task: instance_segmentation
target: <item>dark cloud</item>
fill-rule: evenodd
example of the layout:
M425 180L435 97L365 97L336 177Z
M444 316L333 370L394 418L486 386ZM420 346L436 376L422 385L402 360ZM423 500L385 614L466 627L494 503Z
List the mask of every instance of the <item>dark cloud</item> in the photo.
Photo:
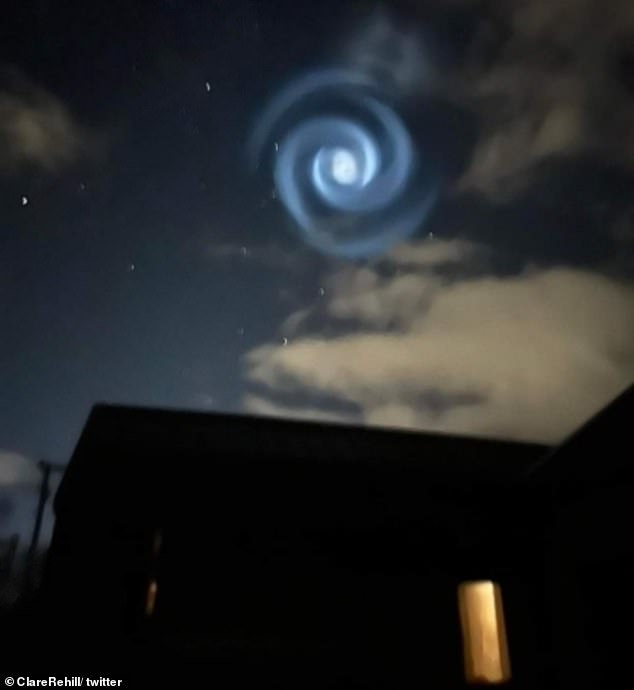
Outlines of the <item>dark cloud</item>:
M438 84L448 97L477 113L481 123L480 137L469 169L461 181L462 188L477 190L493 198L509 198L523 191L544 160L581 154L596 154L629 168L634 162L634 105L628 68L632 58L631 38L634 33L634 5L626 0L615 0L608 7L593 0L511 0L494 4L465 1L451 4L473 20L465 38L464 60Z

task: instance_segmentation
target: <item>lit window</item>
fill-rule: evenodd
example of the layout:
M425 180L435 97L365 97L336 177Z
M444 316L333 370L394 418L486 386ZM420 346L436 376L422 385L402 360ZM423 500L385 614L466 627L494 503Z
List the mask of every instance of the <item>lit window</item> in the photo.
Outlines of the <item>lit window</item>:
M459 587L458 594L464 653L465 675L468 683L483 683L494 684L508 681L511 676L510 663L502 602L501 590L496 583L489 581L463 582Z
M146 598L146 605L145 610L147 617L152 616L155 608L158 586L156 580L151 580L148 586Z

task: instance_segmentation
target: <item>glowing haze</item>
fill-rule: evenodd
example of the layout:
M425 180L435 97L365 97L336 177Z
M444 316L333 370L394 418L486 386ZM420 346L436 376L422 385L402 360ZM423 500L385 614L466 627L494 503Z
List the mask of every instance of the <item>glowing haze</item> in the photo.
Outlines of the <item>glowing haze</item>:
M394 244L412 235L424 222L435 201L438 184L436 172L425 163L424 152L419 151L396 108L405 90L372 69L357 65L340 69L326 69L309 73L283 88L272 100L259 119L251 143L251 156L257 168L264 162L264 174L270 174L277 192L296 228L308 244L327 254L348 258L360 258L382 254Z

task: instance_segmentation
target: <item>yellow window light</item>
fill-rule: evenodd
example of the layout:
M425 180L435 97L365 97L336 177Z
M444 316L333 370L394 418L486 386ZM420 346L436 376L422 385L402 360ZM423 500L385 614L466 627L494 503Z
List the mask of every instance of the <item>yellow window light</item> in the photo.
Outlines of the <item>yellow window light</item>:
M146 596L146 601L145 612L148 617L152 616L155 608L156 602L156 598L158 589L158 585L156 580L151 580L149 583Z
M458 590L459 611L462 630L465 675L468 683L495 684L506 682L511 679L511 670L500 586L491 581L474 581L460 584Z

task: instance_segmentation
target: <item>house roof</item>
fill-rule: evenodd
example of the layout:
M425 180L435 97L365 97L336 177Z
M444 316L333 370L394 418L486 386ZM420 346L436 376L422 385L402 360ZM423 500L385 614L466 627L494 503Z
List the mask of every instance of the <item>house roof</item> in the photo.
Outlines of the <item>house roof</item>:
M632 476L634 472L634 436L631 431L634 420L634 385L632 385L581 427L559 446L543 456L542 460L529 470L527 477L530 484L570 484L595 486L602 482L613 483L623 476Z
M98 404L93 408L59 489L56 499L56 511L73 492L112 483L113 490L124 481L138 486L145 476L159 477L174 484L203 480L211 465L210 460L252 464L289 462L335 464L343 471L356 471L369 466L413 471L418 480L431 485L468 486L513 482L549 450L542 445L398 430L393 430L239 415L150 409Z

